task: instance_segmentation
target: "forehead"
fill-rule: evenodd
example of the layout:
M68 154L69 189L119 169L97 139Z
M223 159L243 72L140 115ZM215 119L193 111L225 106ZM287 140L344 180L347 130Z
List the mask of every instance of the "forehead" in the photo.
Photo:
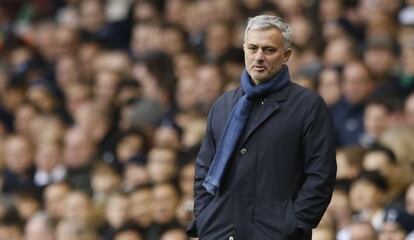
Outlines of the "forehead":
M282 46L283 42L282 35L281 31L276 28L268 28L264 29L252 29L246 32L245 44L252 44L260 46L261 45L269 45Z

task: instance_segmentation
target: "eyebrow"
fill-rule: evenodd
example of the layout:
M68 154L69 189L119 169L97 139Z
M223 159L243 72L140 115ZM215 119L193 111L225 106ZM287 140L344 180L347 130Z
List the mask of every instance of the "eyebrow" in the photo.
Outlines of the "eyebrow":
M262 46L255 44L251 43L247 43L248 48L249 47L253 47L266 48L279 49L275 46L271 45L266 45Z

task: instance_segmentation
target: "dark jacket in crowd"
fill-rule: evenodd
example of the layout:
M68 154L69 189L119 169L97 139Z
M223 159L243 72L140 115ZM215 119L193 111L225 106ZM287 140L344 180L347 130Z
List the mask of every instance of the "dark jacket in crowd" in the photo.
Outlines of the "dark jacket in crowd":
M195 219L188 225L187 232L190 236L197 236L202 240L212 240L227 239L231 236L238 240L311 240L311 229L316 227L330 202L336 176L335 143L334 127L324 101L316 94L292 82L282 90L254 103L245 127L231 158L217 194L214 197L208 193L201 184L206 176L225 125L233 107L243 94L243 90L239 88L225 94L216 101L209 114L206 134L196 160L195 195Z
M364 125L363 120L364 116L365 104L364 103L356 104L351 104L343 98L329 108L330 112L332 115L335 124L336 136L337 137L336 141L338 147L353 145L358 144L364 132Z

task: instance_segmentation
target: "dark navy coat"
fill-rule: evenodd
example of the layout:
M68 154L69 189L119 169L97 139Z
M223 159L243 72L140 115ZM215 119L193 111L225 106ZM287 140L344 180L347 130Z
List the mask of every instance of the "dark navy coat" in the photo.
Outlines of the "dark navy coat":
M291 82L287 87L254 103L245 128L225 172L225 176L216 195L212 197L201 185L207 173L225 125L233 107L243 94L243 91L239 88L224 94L214 104L209 114L206 133L196 161L194 220L189 224L187 231L190 236L197 236L202 240L213 240L228 239L232 235L237 240L311 240L311 229L316 227L330 202L335 181L336 171L334 126L323 99L315 93Z

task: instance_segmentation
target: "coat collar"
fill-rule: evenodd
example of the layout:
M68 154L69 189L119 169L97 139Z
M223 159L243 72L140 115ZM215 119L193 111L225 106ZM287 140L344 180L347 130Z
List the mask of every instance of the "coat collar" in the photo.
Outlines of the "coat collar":
M272 115L278 111L280 107L279 103L287 100L288 99L290 90L292 86L292 85L291 81L287 86L280 91L277 92L270 95L266 98L264 99L265 103L263 105L263 110L259 111L258 115L253 117L259 118L257 120L252 122L252 124L245 129L246 133L243 138L242 143L243 144L244 144L256 129L260 126Z

